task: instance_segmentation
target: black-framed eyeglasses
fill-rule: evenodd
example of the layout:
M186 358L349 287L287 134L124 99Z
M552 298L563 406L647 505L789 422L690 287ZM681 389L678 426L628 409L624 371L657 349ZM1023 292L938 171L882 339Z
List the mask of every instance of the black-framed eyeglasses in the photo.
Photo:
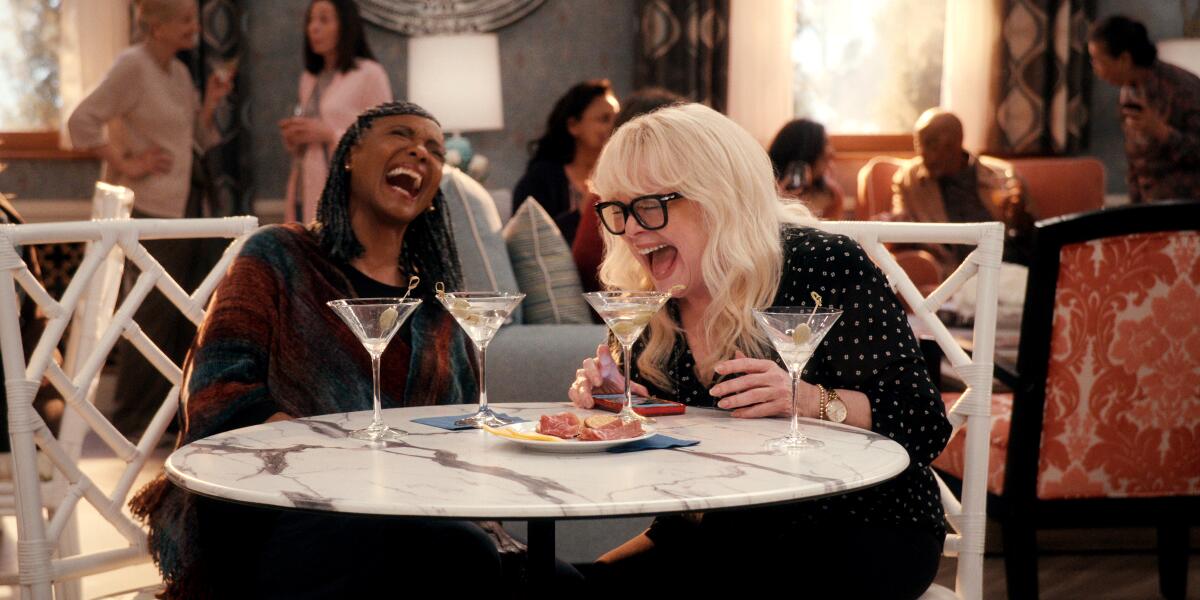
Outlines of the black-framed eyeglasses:
M684 197L679 192L674 192L665 194L655 194L636 197L627 204L615 201L600 202L595 207L600 221L609 232L615 235L624 235L626 228L626 223L631 213L641 227L646 230L654 230L664 228L667 223L667 202Z

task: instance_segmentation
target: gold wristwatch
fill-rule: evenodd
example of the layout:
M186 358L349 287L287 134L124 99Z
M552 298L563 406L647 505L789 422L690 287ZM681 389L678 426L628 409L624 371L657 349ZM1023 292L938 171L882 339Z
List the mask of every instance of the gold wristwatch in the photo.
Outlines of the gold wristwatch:
M844 422L847 416L847 408L835 389L825 387L818 384L819 394L819 419L836 423L840 423Z

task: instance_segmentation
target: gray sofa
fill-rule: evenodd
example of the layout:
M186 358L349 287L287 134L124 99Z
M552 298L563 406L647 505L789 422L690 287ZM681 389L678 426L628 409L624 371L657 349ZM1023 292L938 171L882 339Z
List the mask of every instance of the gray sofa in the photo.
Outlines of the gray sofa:
M605 326L590 324L526 324L519 305L510 322L500 330L488 349L488 393L491 402L566 402L567 390L582 359L593 354L597 346L605 337ZM518 291L518 286L501 232L502 226L497 210L486 190L477 182L456 168L445 167L441 188L445 198L463 272L465 289L474 291L495 290Z
M489 347L487 370L489 401L496 403L519 402L567 402L567 390L582 359L593 354L597 345L605 339L605 326L589 324L525 324L518 308L511 323L502 328ZM517 284L501 232L502 226L498 212L487 191L477 182L452 166L444 170L441 188L445 198L463 272L465 288L469 290L518 290ZM560 521L557 527L556 552L558 557L569 562L590 561L644 529L649 524L649 518ZM524 522L510 522L505 525L520 538L526 533Z

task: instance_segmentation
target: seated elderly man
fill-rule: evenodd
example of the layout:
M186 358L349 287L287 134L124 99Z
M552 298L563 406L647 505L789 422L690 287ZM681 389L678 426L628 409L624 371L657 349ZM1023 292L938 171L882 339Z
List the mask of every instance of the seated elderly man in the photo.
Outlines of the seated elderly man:
M963 149L963 125L954 114L935 107L922 114L914 126L914 144L918 155L903 165L893 178L893 204L891 218L895 220L940 223L1004 221L1007 225L1004 261L1027 264L1033 220L1028 216L1023 188L1016 178L1011 164L994 158L973 155ZM965 257L969 246L930 248L948 269L954 269Z

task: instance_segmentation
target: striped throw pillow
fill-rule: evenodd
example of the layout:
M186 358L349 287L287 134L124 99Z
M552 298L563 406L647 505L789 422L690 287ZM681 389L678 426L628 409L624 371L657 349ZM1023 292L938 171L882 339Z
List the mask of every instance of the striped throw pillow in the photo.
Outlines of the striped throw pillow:
M591 323L590 311L582 295L582 286L571 252L555 223L535 199L529 197L505 226L503 233L518 286L526 296L522 304L524 324L576 324Z

